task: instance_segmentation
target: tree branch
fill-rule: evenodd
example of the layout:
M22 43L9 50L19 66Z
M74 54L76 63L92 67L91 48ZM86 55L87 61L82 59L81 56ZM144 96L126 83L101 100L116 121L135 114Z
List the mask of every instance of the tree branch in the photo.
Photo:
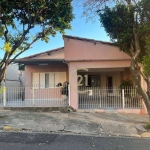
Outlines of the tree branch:
M140 68L137 63L135 64L140 73L145 81L147 80L146 74L145 76L140 69Z
M52 27L47 28L44 32L39 33L39 36L36 37L24 50L17 54L14 58L10 60L8 64L10 64L21 54L25 51L29 49L31 45L37 41L39 39L44 37L45 35L46 33L47 35L48 30ZM41 34L42 34L42 35L41 36Z
M137 50L141 51L140 45L139 42L139 37L137 32L136 31L135 25L133 25L133 31L135 42L135 47L137 52Z
M8 64L9 63L5 63L5 64L4 68L0 70L0 83L1 83L5 76L6 71Z
M1 64L0 69L1 71L1 67L2 68L4 63L6 62L6 57L7 59L8 53L6 51L5 54L3 58L0 63Z
M30 48L30 46L34 43L39 39L43 37L41 36L39 36L35 38L24 50L20 52L16 55L15 56L14 58L10 60L8 64L10 64L21 54Z
M26 35L27 35L31 28L33 28L33 26L28 26L28 28L23 34L20 40L13 46L11 51L8 56L10 58L18 47L21 45L24 40Z
M132 58L134 55L135 55L133 45L134 44L130 43L130 49L129 50Z
M8 42L8 37L7 36L8 32L8 28L7 28L6 24L4 24L6 31L4 32L5 42Z

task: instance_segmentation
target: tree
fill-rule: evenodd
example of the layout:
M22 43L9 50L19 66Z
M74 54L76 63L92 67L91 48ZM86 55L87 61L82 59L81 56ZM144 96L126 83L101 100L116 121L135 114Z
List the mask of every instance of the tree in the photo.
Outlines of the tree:
M138 2L133 4L130 0L126 4L121 2L117 4L113 7L111 8L107 6L102 10L99 10L98 12L100 19L100 21L105 30L110 37L114 44L118 46L121 50L128 54L131 58L131 70L138 93L141 95L144 101L148 111L149 117L150 115L150 71L149 67L150 59L150 25L149 27L150 21L150 5L149 0L142 0ZM147 85L147 89L145 91L141 85L141 75L145 81Z
M97 20L97 12L100 8L101 9L105 8L105 6L112 7L116 4L118 4L120 2L124 3L122 4L127 4L131 1L131 3L136 4L139 0L75 0L78 6L81 7L82 7L83 11L83 17L84 15L87 19L87 21L92 20L94 22L96 18Z
M73 0L15 0L11 1L7 0L1 0L0 3L0 39L4 44L1 48L0 50L4 50L4 56L1 56L2 60L0 60L0 84L5 76L5 72L9 64L13 62L18 56L29 49L31 45L40 39L46 42L50 41L49 40L49 36L55 36L57 31L63 34L65 29L70 29L71 27L70 23L73 19L74 17L72 13L73 7L72 9L71 2Z
M115 1L109 0L94 0L96 1L88 0L84 0L83 6L86 16L89 16L89 14L98 14L99 16L101 25L102 25L113 43L120 48L121 51L123 51L128 54L131 58L131 71L134 78L135 85L139 94L141 95L146 105L149 116L150 116L150 66L149 68L150 62L150 9L150 5L149 0L113 0ZM147 89L143 89L141 85L141 77L143 77L147 86Z

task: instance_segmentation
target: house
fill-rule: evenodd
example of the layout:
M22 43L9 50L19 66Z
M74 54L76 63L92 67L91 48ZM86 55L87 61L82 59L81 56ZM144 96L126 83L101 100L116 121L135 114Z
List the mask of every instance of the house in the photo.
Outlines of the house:
M78 37L63 35L64 43L64 47L59 48L52 50L22 58L14 61L18 63L25 64L25 87L33 87L36 92L33 98L42 99L49 99L54 100L62 97L58 94L57 95L54 93L60 93L60 88L56 87L58 83L64 84L62 83L68 80L69 84L69 105L76 109L105 109L110 108L121 109L125 109L126 107L133 108L135 107L139 111L143 109L142 102L140 98L136 93L135 89L132 89L132 93L134 93L134 99L131 95L122 100L122 91L118 88L122 80L131 79L132 76L130 70L130 57L125 53L119 50L119 48L115 46L111 43ZM33 96L26 91L26 99L31 99ZM127 98L130 104L125 104ZM141 82L144 84L144 81Z
M13 63L9 65L6 71L6 75L4 79L1 84L7 86L12 87L13 86L18 87L24 85L24 73L22 72L23 73L18 72L18 64L14 63Z
M20 89L24 86L24 72L22 72L18 71L18 64L14 63L11 63L8 67L6 71L6 73L5 77L2 82L1 85L2 86L3 86L7 87L6 94L5 92L5 97L7 100L7 102L11 101L12 98L17 99L15 98L19 97L22 93ZM2 89L0 88L0 106L4 106L4 95L1 91Z

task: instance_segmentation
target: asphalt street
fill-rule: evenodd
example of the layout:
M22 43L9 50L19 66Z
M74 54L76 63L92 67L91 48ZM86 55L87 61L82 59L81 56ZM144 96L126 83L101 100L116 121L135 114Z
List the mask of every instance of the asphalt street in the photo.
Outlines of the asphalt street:
M30 133L4 132L0 132L0 150L51 150L150 150L150 139L138 138L133 138L113 137L97 137L93 136L73 135L56 134L36 133Z

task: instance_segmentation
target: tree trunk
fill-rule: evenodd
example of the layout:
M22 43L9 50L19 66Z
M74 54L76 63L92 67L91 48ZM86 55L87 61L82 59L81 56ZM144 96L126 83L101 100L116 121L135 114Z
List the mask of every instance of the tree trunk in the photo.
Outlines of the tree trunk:
M149 97L142 87L141 84L141 77L139 72L135 66L135 60L133 57L131 60L131 71L133 75L137 91L139 92L137 93L141 95L146 106L149 117L149 122L150 120L150 101ZM149 84L148 86L150 86Z
M6 71L6 70L8 66L9 65L5 64L4 69L3 67L0 71L0 86L5 77Z

